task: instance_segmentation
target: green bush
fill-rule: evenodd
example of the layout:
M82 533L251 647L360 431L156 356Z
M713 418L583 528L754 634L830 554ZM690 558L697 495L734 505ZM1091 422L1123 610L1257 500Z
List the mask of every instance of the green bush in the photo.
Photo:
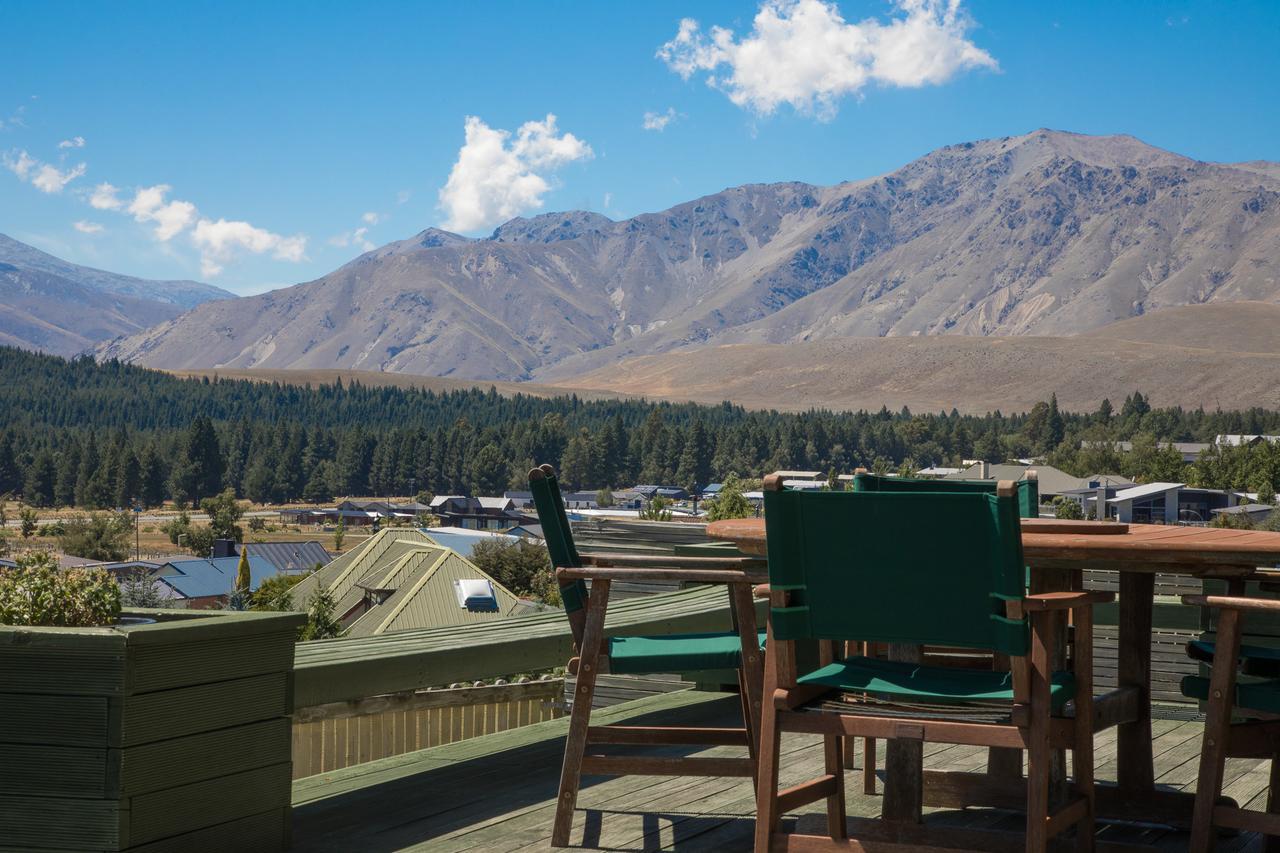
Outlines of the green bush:
M17 568L0 570L0 625L86 627L108 625L116 623L121 609L121 591L115 580L105 570L60 570L54 558L46 552L38 552L20 557Z
M63 534L59 538L59 546L67 554L93 560L108 561L122 560L128 555L133 520L127 512L115 513L96 513L73 516L66 521Z
M533 544L525 540L511 541L495 537L484 539L476 543L469 558L471 562L499 583L517 595L531 597L549 604L558 604L559 592L554 576L549 555L545 546Z

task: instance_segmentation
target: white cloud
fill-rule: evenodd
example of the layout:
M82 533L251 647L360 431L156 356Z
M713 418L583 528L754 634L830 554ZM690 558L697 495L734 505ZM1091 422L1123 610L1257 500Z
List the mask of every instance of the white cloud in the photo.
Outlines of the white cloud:
M77 231L88 234L95 234L100 233L104 230L104 226L98 223L84 220L73 222L73 226Z
M150 187L139 188L126 209L139 223L155 223L154 236L161 241L168 241L194 223L199 215L195 205L189 202L176 200L166 202L165 197L172 188L168 185L161 184Z
M118 188L107 182L97 184L89 197L89 203L93 208L101 210L119 210L125 203L117 197Z
M83 136L75 136L70 139L64 140L59 143L57 147L60 149L66 149L81 148L85 147L86 142Z
M22 150L15 155L11 152L5 154L3 158L3 164L21 180L26 180L34 168L38 165L38 161L30 157L26 151Z
M603 199L603 206L606 210L610 207L613 199L613 192L605 192Z
M362 215L362 221L368 225L377 225L381 218L379 214L375 212L367 212Z
M765 0L756 15L751 32L740 39L731 30L713 26L708 37L693 18L682 19L675 37L660 47L656 55L685 79L700 71L710 72L706 83L725 92L733 103L761 115L770 115L782 104L790 104L796 111L828 120L836 114L839 98L858 94L869 82L909 88L944 83L960 71L973 68L999 68L995 58L965 38L971 23L958 0L892 0L898 15L885 24L873 18L852 24L845 22L835 4L816 0Z
M367 239L368 227L360 227L348 232L344 232L328 239L328 244L338 247L357 246L364 251L370 251L377 248L376 244Z
M85 164L81 163L67 170L61 170L50 164L42 162L30 156L27 151L22 150L15 153L11 152L4 154L3 164L21 180L28 181L40 191L51 194L60 193L70 182L83 175L87 169Z
M660 132L664 130L666 126L676 119L677 115L676 111L673 107L669 107L666 111L661 113L652 111L645 112L642 124L643 129L647 130Z
M397 194L397 204L403 205L409 201L412 195L411 191L406 189L407 190L400 190Z
M271 252L276 259L298 262L305 260L306 236L284 237L242 221L199 219L192 233L192 241L202 252L201 265L202 275L212 277L221 273L225 264L233 260L242 250L256 255Z
M594 152L587 143L569 133L558 133L555 115L548 114L545 121L528 121L513 134L506 130L491 128L477 117L469 116L465 122L465 140L445 186L439 192L440 206L447 216L443 228L463 232L469 232L499 224L521 214L542 207L542 197L552 188L546 176L568 162L592 158Z

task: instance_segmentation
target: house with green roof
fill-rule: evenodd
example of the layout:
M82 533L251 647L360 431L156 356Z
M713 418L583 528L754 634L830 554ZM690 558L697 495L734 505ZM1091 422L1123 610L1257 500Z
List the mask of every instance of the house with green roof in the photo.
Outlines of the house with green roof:
M467 625L521 614L533 608L454 550L440 544L416 528L387 528L298 583L292 591L295 606L302 607L321 589L327 589L335 603L335 613L346 630L345 636L364 637L404 630Z

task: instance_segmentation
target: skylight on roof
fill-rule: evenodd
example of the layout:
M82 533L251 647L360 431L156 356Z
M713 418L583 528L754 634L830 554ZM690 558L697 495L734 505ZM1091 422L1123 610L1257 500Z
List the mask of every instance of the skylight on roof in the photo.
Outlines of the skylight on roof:
M485 579L459 579L454 581L455 591L459 606L471 612L499 612L496 592L491 582Z

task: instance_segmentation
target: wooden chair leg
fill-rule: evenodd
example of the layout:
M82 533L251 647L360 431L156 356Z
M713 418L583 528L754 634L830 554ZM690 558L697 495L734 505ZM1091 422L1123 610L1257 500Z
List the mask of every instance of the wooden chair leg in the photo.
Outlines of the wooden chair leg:
M566 743L551 843L553 847L568 847L580 781L582 760L585 752L592 704L604 637L603 630L610 582L597 580L593 583L587 606L582 645L569 728Z
M855 769L856 765L856 738L844 738L842 746L842 762L844 769L849 770Z
M1048 827L1050 792L1052 781L1054 751L1049 743L1051 654L1053 636L1052 623L1048 618L1033 618L1032 624L1029 673L1030 722L1027 738L1028 766L1026 784L1027 795L1026 834L1025 850L1029 853L1045 853L1048 845Z
M741 649L741 664L739 676L744 708L744 724L747 730L749 747L754 766L758 768L758 745L761 726L761 713L764 689L764 654L761 650L753 598L749 584L734 584L730 588L735 618L740 637Z
M1240 636L1239 611L1224 607L1219 614L1218 631L1214 659L1211 669L1210 683L1189 849L1193 853L1208 853L1213 849L1215 834L1212 819L1213 810L1221 790L1235 689L1236 663L1239 654Z
M842 741L852 739L828 734L824 739L825 772L835 776L836 780L835 792L826 798L827 820L828 833L831 839L840 840L847 837L847 826L845 808L844 770L842 764Z
M877 739L873 738L863 738L863 752L864 756L863 773L863 793L869 795L876 795ZM853 738L846 738L847 742L852 746Z
M1074 738L1072 752L1075 793L1086 800L1086 814L1076 826L1076 853L1093 853L1096 842L1095 838L1096 794L1094 780L1094 735L1092 723L1094 716L1093 687L1093 618L1092 611L1088 607L1073 612L1076 634L1073 665L1077 678L1077 687L1074 699L1076 707Z
M757 816L755 830L754 853L769 853L772 836L776 833L779 822L778 785L780 753L780 733L777 727L777 710L770 703L763 709L757 792Z

